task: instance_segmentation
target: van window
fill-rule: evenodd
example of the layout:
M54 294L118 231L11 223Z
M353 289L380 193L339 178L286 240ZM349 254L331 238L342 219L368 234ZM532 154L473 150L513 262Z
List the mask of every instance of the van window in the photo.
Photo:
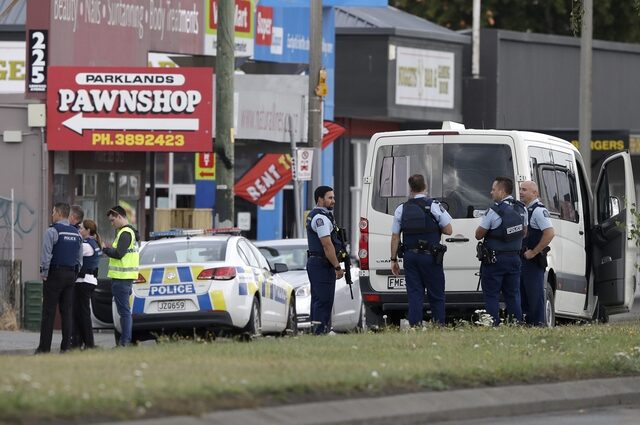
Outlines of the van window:
M556 169L556 180L558 188L560 219L576 222L577 218L575 207L577 205L575 181L572 177L572 174L568 170Z
M542 202L550 213L557 216L560 215L560 206L559 197L556 179L556 172L555 167L544 163L539 170L540 182L539 187L540 197Z
M474 218L474 210L485 210L491 202L490 195L491 185L496 176L504 176L514 179L513 158L509 145L495 144L413 144L409 145L381 146L377 152L373 192L372 206L375 210L392 215L398 205L408 199L408 177L414 174L423 174L427 181L429 195L442 200L453 218Z
M598 209L597 214L599 224L610 218L618 214L627 208L625 194L625 178L624 174L625 170L624 162L623 158L617 158L607 163L602 176L603 180L598 189Z

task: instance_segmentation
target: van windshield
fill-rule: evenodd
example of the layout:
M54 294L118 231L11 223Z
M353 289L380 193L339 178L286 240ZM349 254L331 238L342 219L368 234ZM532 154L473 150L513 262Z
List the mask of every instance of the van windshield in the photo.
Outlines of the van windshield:
M491 203L490 192L493 180L499 175L514 179L513 155L510 147L505 144L414 144L381 146L377 152L372 205L375 210L391 215L400 203L405 202L409 194L407 179L414 174L423 174L427 180L429 196L440 199L444 204L453 218L475 218L474 211L485 211Z

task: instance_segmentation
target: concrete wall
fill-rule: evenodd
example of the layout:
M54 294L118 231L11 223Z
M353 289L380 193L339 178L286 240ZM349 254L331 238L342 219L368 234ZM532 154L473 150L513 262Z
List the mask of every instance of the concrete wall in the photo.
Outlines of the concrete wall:
M15 258L22 260L22 281L39 279L39 258L43 232L50 219L48 208L47 195L44 191L47 164L42 162L42 141L39 129L30 129L27 125L27 104L22 95L5 95L0 95L0 135L6 130L19 130L23 132L22 143L8 143L0 136L0 197L10 198L12 188L14 189L15 205L14 237L15 241ZM11 259L11 214L10 203L0 198L0 259Z

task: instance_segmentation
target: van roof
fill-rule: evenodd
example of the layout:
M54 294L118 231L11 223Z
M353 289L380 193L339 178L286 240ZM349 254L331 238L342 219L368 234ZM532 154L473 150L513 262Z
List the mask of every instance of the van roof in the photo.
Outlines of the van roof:
M517 140L520 139L524 140L550 142L553 144L559 144L565 147L570 147L577 152L578 150L571 142L554 136L542 133L530 131L516 130L490 129L467 129L462 126L462 128L455 128L457 123L452 123L454 128L438 129L408 130L375 133L371 138L374 139L385 137L416 136L443 135L486 135L490 134L497 135L505 135L510 136Z

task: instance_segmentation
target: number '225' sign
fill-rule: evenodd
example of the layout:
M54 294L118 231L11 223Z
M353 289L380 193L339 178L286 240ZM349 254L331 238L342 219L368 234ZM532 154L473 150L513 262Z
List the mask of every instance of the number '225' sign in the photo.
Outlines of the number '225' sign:
M29 46L28 69L28 91L33 92L46 92L47 74L47 64L48 30L29 30Z

